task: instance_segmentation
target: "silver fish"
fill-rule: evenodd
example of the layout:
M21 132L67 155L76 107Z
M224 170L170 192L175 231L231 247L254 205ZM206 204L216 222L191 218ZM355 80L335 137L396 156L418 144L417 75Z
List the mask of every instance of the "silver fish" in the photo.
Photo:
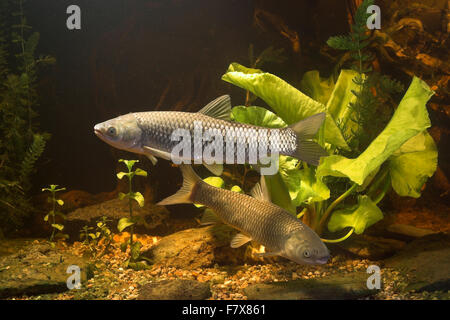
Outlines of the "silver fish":
M231 163L241 163L237 159L244 159L245 163L254 163L249 161L249 150L265 138L269 141L272 137L276 137L275 143L271 144L266 153L269 156L274 152L303 160L310 164L318 165L320 157L329 155L319 145L311 140L317 132L325 118L325 113L319 113L285 128L277 129L271 129L230 121L231 105L229 95L224 95L211 102L197 113L181 112L168 112L162 111L130 113L95 125L94 130L95 134L102 140L116 148L145 155L155 164L157 157L172 161L172 150L179 142L173 140L172 135L176 129L186 130L190 135L189 146L190 154L179 156L186 158L191 161L195 161L195 135L196 125L200 122L203 132L209 131L222 137L221 141L222 145L224 163L230 163L227 153L229 146L226 142L229 136L231 140ZM202 157L203 164L214 173L218 175L222 174L222 164L214 161L215 154L207 155L203 152ZM204 138L201 141L201 151L209 147L215 139L209 140ZM242 144L243 148L238 148L238 143Z
M183 176L183 185L178 192L158 203L160 205L168 205L182 203L193 203L202 204L212 209L220 220L240 231L231 241L231 247L236 248L252 240L264 245L269 251L265 255L279 255L301 264L323 264L327 262L330 256L327 248L316 233L291 214L282 208L270 202L267 190L265 186L265 179L262 175L261 183L256 185L252 192L253 197L235 192L214 187L201 180L190 165L180 165ZM202 221L206 224L213 219Z

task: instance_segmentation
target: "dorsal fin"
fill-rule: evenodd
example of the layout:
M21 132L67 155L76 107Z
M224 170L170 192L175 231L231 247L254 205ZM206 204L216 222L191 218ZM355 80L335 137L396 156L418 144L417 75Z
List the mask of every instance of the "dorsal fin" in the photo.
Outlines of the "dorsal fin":
M231 105L230 96L228 95L224 95L217 98L209 103L199 111L198 112L217 119L226 120L230 120L231 109Z
M256 184L250 192L250 194L255 198L264 201L271 202L270 195L269 193L266 185L264 176L261 176L261 178L260 182Z

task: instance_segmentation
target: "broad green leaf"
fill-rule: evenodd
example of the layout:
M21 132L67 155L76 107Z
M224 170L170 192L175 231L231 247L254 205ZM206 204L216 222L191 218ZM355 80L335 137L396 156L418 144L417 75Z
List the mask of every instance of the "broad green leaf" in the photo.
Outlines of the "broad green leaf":
M223 188L225 187L225 183L223 179L219 177L212 176L204 179L202 180L207 183L209 183L208 184L218 188ZM200 204L194 204L195 206L199 208L204 207L204 205Z
M229 67L226 73L222 76L222 80L229 82L246 90L250 91L263 100L288 124L292 124L315 114L326 111L325 105L312 99L281 79L269 73L266 73L258 69L247 68L236 63L232 63ZM344 148L348 147L339 129L333 119L327 114L325 122L325 141L336 146Z
M304 74L300 83L300 90L313 99L325 105L326 105L329 99L335 85L334 81L332 76L328 78L321 78L318 70L313 70L307 72Z
M244 192L240 186L236 185L234 185L230 190L234 192L235 192L239 193L244 194Z
M64 205L64 201L60 199L56 200L56 202L61 206L62 206Z
M326 185L320 180L322 179L315 176L315 171L312 167L307 167L300 170L296 168L298 160L288 157L280 157L280 174L289 192L289 194L295 206L299 206L304 203L309 203L326 200L330 197L330 191Z
M430 122L426 108L426 103L433 93L425 82L415 77L387 126L359 157L355 159L350 159L337 155L333 155L322 159L317 171L317 175L321 177L330 175L340 177L347 177L359 185L363 184L364 180L372 171L376 169L407 141L430 126Z
M358 85L354 83L353 79L358 75L358 72L351 70L341 70L340 74L328 101L326 104L328 111L336 122L345 125L346 129L343 135L351 136L354 134L351 132L356 130L357 124L353 121L349 121L353 113L352 109L348 105L356 102L356 96L351 92L353 91L358 92L360 89Z
M138 203L140 207L144 207L144 203L145 203L143 195L139 192L133 192L135 193L131 193L130 198L133 199L138 202Z
M328 226L329 231L334 232L339 231L347 227L353 227L356 234L361 234L369 227L382 219L383 219L383 214L379 208L373 203L369 197L364 195L358 197L358 204L348 208L334 211L329 221Z
M145 170L138 168L137 168L134 173L135 173L135 175L141 176L145 176L145 177L147 176L147 172Z
M427 131L424 131L410 139L399 148L389 159L389 167L392 184L393 189L401 196L408 196L416 198L420 197L420 192L422 187L429 177L433 175L437 167L437 159L438 153L433 138L429 135Z
M211 176L212 177L208 177L202 180L207 183L209 183L208 184L218 188L223 188L225 187L225 183L223 179L219 177Z
M129 174L130 173L120 172L118 174L117 172L117 177L118 179L122 179L124 176L128 176Z
M289 194L289 191L284 182L280 172L276 174L271 176L265 176L265 182L271 198L271 201L275 204L283 208L291 213L295 215L296 213L296 207L293 203Z
M235 106L231 111L231 119L238 122L244 123L270 128L282 128L288 125L280 118L272 112L264 108L255 106L251 106L247 107L243 106Z
M135 221L134 221L127 217L124 217L119 220L117 227L119 232L121 232L126 228L130 226L135 224Z
M64 229L64 226L60 224L52 224L51 226L61 231Z

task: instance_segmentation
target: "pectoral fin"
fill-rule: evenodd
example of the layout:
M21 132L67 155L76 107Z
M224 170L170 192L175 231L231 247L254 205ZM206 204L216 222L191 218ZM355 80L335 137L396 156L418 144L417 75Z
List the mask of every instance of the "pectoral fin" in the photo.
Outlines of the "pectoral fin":
M221 221L214 212L210 209L206 209L203 214L201 219L200 222L201 225L208 225L220 223Z
M156 157L150 154L146 154L147 158L151 161L154 166L156 165L157 161L158 161Z
M168 152L162 151L155 148L150 147L146 146L143 146L146 156L153 162L150 157L154 157L152 158L159 157L167 160L171 160L171 154Z
M252 238L241 233L239 233L235 235L231 241L230 246L233 248L237 248L247 243L252 240Z

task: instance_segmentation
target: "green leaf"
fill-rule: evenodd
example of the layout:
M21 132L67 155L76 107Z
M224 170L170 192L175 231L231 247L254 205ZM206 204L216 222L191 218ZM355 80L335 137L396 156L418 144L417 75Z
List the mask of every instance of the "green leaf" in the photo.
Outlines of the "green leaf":
M140 207L144 207L144 203L145 203L143 195L139 192L133 192L135 193L131 193L130 198L133 199L138 202L138 203Z
M263 127L272 128L282 128L288 125L280 118L272 112L264 108L255 106L251 106L247 107L243 106L235 106L231 111L231 119L238 122L243 123L250 124Z
M430 122L426 108L426 103L433 93L425 82L418 78L414 77L410 87L401 101L392 118L384 130L379 135L357 159L350 159L337 155L333 155L322 159L317 171L318 177L327 176L348 177L354 182L361 185L369 174L376 169L407 141L430 126Z
M296 208L291 199L289 193L289 191L284 182L281 176L280 171L276 174L271 176L265 176L265 182L271 198L271 202L283 208L291 213L295 215L296 213ZM283 156L280 156L280 160Z
M61 206L62 206L64 205L64 201L60 199L56 200L56 202Z
M117 173L117 178L120 179L121 179L125 176L129 176L129 173L122 172L118 172L120 173Z
M139 160L130 160L120 159L117 161L124 163L126 166L129 172L131 172L134 165L134 164L139 162Z
M339 231L347 227L353 227L356 234L361 234L369 227L382 219L383 219L383 214L379 208L373 203L369 197L364 195L358 197L358 204L345 209L337 210L333 212L328 224L329 231L334 232Z
M266 73L258 69L247 68L237 63L232 63L229 67L226 73L222 76L222 80L229 82L246 90L250 91L260 98L264 100L276 113L280 117L288 124L292 124L315 114L326 111L326 107L321 103L312 99L281 79L269 73ZM348 148L348 147L339 129L331 116L327 115L325 122L324 137L326 142L342 148Z
M325 78L321 78L318 70L313 70L307 72L304 74L300 83L300 89L307 95L313 99L325 105L326 105L329 99L335 85L334 80L333 82L333 77Z
M124 200L122 199L128 198L129 195L122 192L119 192L118 197L120 200Z
M51 224L52 227L57 229L61 231L64 229L64 226L60 224Z
M120 244L120 249L122 252L126 252L129 241L124 241L124 242Z
M322 179L316 177L314 168L306 167L300 170L296 168L298 161L295 159L288 157L280 157L280 174L288 190L294 206L299 206L305 203L309 203L326 200L330 197L330 191L326 185L320 180Z
M239 193L244 194L244 192L240 186L236 185L234 185L230 190L234 192L235 192Z
M389 159L389 167L392 184L393 189L401 196L408 196L416 198L420 197L420 192L422 187L429 177L433 175L437 167L438 152L434 141L427 131L424 131L410 139L399 148Z
M118 231L121 232L126 228L130 226L135 224L135 221L134 221L127 217L124 217L119 220L117 227Z
M145 176L145 177L147 176L147 172L146 171L139 168L137 168L134 173L135 173L135 175L141 176Z
M339 123L345 124L346 128L344 135L349 137L353 136L352 130L356 132L357 124L353 121L349 121L354 112L349 106L350 103L355 103L357 98L352 92L353 91L358 92L360 89L359 85L355 84L354 78L360 74L353 70L341 70L340 74L335 85L328 101L326 104L328 111L336 122Z
M49 217L49 214L48 214L44 217L44 221L47 222Z
M223 188L225 187L225 183L223 179L219 177L211 176L212 177L208 177L202 180L207 183L209 183L208 184L218 188Z

